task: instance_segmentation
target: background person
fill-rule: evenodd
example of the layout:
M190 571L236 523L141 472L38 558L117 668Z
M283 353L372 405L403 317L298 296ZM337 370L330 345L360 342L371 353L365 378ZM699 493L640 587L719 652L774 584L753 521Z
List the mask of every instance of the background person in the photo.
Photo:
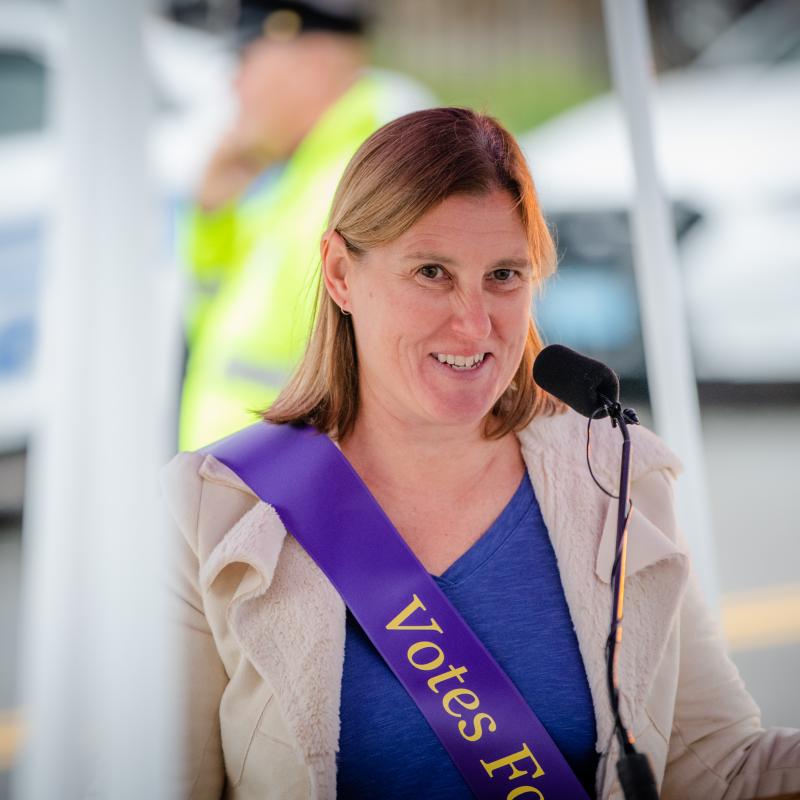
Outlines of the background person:
M189 352L180 411L180 444L184 449L201 446L241 428L252 420L251 409L264 407L276 397L302 353L309 329L313 297L308 284L314 265L316 249L338 178L352 153L371 132L394 116L431 104L431 98L423 88L402 76L367 69L364 14L355 2L282 2L243 0L236 32L242 53L235 85L239 113L210 160L184 231L182 248L197 290L188 314L187 337Z
M530 313L534 289L554 267L554 250L523 156L510 134L493 120L463 109L434 109L405 116L376 132L355 154L337 189L323 243L318 315L306 354L294 376L264 417L273 424L303 421L333 437L412 551L522 693L592 798L620 796L614 766L619 755L609 705L604 652L610 614L615 508L589 477L585 459L586 421L535 386L530 368L542 345ZM284 527L275 512L212 455L179 454L165 473L167 493L181 534L180 611L189 670L186 683L190 736L183 780L196 797L227 797L464 798L472 796L434 734L316 564ZM675 522L671 486L680 462L652 432L634 428L626 606L626 636L618 657L622 707L639 749L650 757L664 799L765 797L800 789L800 731L761 729L758 709L729 660L690 574L688 558ZM615 485L619 440L609 425L593 428L593 466L602 484Z

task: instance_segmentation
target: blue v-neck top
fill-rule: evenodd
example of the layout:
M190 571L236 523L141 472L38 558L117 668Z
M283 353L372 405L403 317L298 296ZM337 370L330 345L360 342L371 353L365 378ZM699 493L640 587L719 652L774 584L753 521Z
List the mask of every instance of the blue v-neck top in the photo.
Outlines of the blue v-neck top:
M591 695L549 537L527 473L509 503L482 537L435 581L527 700L591 797L595 798L594 777L597 765L595 720ZM337 760L337 796L342 800L396 800L423 797L427 800L465 800L473 795L421 713L348 611L342 688L340 750Z

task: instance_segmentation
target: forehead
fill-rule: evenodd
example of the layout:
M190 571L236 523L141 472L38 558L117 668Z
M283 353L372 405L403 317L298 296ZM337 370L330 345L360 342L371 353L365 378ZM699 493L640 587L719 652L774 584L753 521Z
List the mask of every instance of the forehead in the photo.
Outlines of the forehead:
M527 236L519 212L515 206L514 200L508 192L496 190L484 195L456 195L449 197L427 212L407 231L396 240L397 246L405 250L445 245L474 247L484 245L494 248L500 246L519 255L525 255L527 251Z

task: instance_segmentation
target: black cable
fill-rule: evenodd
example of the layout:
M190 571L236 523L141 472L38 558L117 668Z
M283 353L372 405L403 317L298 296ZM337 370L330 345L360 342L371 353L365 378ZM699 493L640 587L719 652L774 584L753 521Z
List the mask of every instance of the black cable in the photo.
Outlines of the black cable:
M600 412L605 412L605 408L599 407L588 419L587 433L586 454L587 465L591 476L596 485L608 496L613 499L618 499L618 495L614 495L603 487L596 478L592 469L590 458L590 449L591 427L592 422Z

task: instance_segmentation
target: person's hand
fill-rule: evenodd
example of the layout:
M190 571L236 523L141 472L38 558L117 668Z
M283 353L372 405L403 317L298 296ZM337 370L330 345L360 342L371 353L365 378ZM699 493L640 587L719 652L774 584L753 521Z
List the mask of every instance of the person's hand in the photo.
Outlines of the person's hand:
M206 212L212 212L240 196L257 176L274 161L276 157L261 131L257 126L240 121L227 132L215 150L203 176L197 195L197 201L201 209Z

